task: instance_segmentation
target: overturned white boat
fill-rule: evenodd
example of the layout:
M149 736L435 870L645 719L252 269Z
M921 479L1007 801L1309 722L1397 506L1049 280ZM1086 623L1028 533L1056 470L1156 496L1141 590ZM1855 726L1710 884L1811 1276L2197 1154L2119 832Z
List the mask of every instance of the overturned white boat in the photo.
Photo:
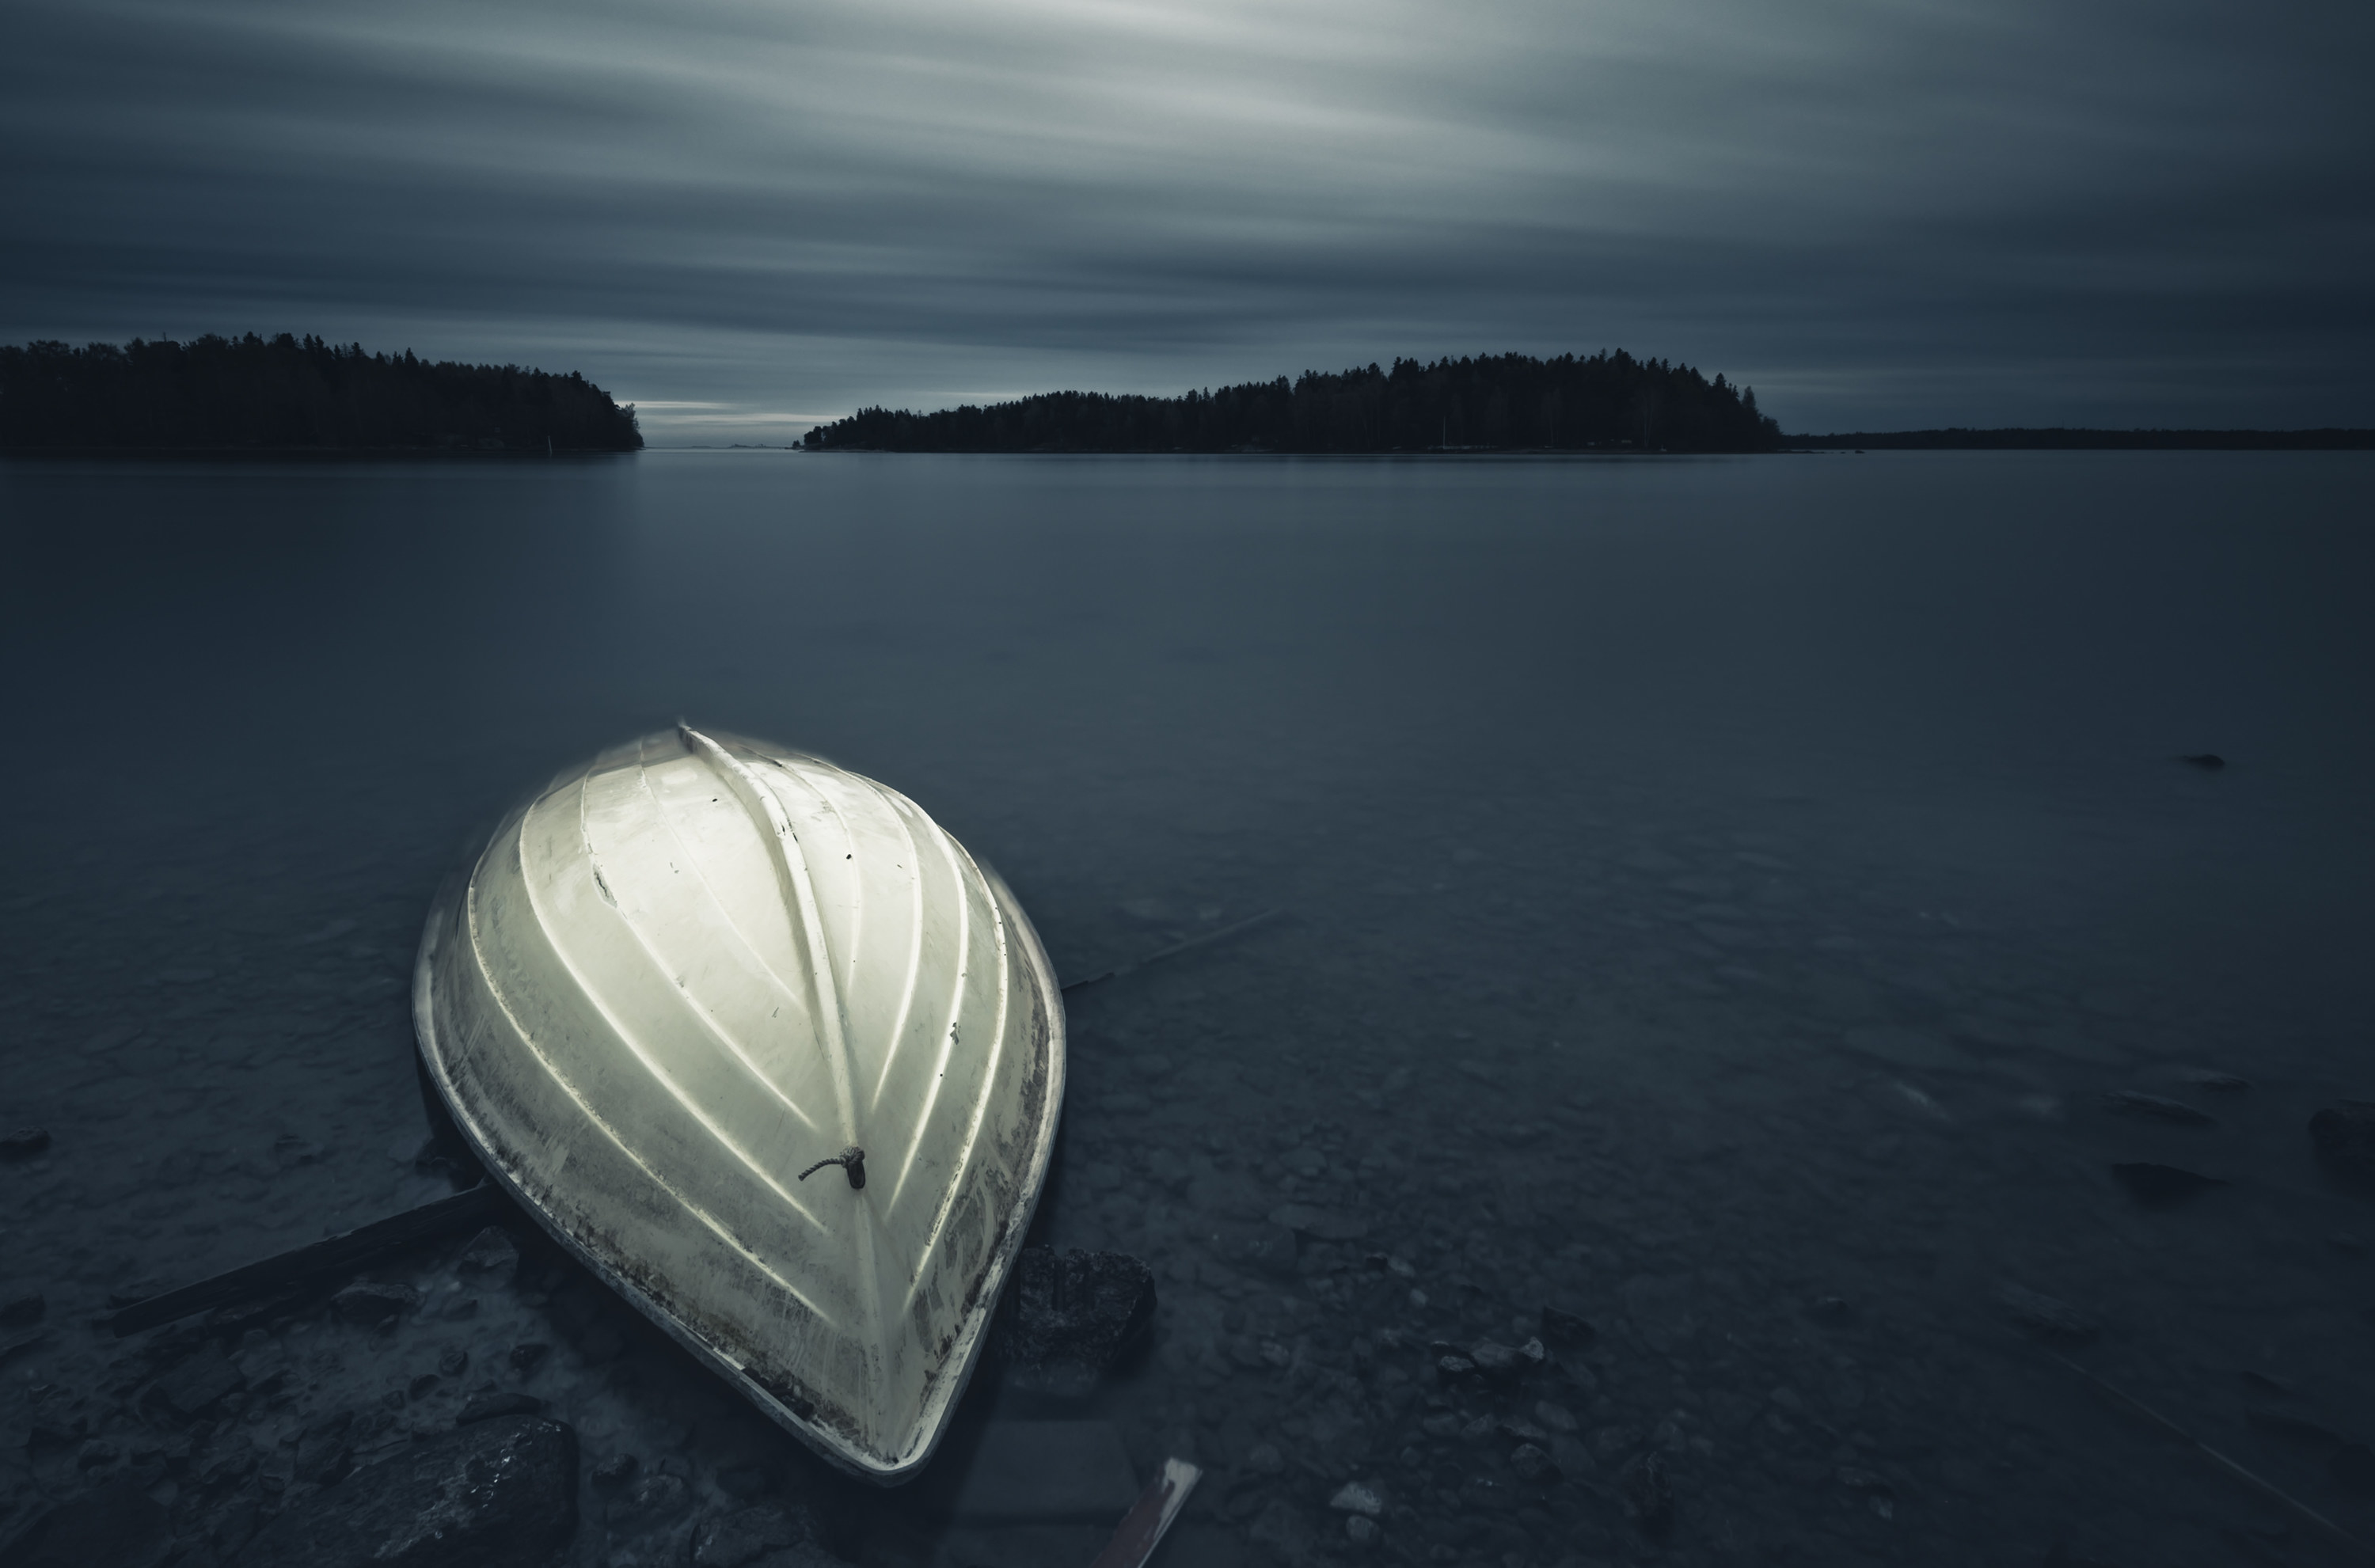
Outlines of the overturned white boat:
M967 1378L1044 1181L1065 1081L1062 998L1034 929L1003 885L905 796L828 762L751 741L680 728L621 746L557 781L509 818L431 916L415 975L415 1021L426 1072L489 1170L542 1225L672 1337L733 1380L758 1407L834 1462L879 1482L903 1480L928 1460Z

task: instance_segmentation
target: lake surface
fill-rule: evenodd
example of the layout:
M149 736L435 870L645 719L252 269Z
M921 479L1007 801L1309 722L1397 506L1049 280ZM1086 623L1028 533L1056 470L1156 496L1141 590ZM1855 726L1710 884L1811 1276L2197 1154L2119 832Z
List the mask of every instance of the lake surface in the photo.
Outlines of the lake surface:
M1046 1236L1147 1257L1163 1290L1152 1351L1081 1409L998 1409L1113 1420L1143 1479L1169 1453L1211 1469L1165 1555L1181 1568L1329 1558L1539 1568L1566 1563L2232 1563L2339 1561L2312 1527L2097 1393L2063 1353L2349 1530L2375 1537L2360 1444L2375 1437L2375 1207L2315 1164L2305 1124L2318 1106L2375 1094L2373 461L2361 454L1917 454L1590 462L936 458L660 452L585 464L0 466L7 719L4 1122L48 1129L49 1151L6 1166L6 1295L47 1298L39 1329L11 1328L0 1407L0 1534L109 1475L152 1480L191 1562L230 1558L259 1518L303 1493L295 1434L353 1409L365 1460L451 1421L471 1392L523 1387L578 1427L586 1468L622 1455L684 1481L684 1512L644 1518L587 1483L572 1562L684 1562L694 1523L757 1498L809 1502L841 1552L871 1564L1080 1568L1104 1534L1091 1526L946 1530L914 1496L846 1488L581 1278L538 1262L465 1318L425 1310L388 1335L314 1316L251 1331L238 1348L249 1385L193 1428L143 1402L149 1365L89 1325L118 1297L189 1280L445 1192L419 1172L408 973L431 895L519 795L609 743L682 719L806 748L903 789L1010 881L1068 980L1273 907L1285 918L1075 998L1071 1085ZM1436 1344L1523 1343L1550 1305L1597 1326L1510 1391L1438 1374ZM2040 1344L1997 1299L2005 1284L2051 1296L2100 1326L2091 1344ZM2112 1178L2124 1161L2180 1165L2230 1185L2147 1208ZM1277 1245L1270 1211L1322 1208L1364 1233ZM1386 1505L1365 1546L1329 1499L1357 1478ZM2195 1106L2208 1127L2107 1108L2121 1090ZM1675 1501L1662 1539L1637 1517L1653 1454ZM451 1260L427 1256L407 1276L443 1298ZM558 1347L525 1374L506 1356L521 1342Z

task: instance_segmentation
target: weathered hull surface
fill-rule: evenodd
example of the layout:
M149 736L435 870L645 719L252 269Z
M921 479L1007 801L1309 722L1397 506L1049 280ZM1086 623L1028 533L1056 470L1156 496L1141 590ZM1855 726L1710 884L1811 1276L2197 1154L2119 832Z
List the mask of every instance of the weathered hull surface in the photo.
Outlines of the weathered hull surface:
M730 1379L767 1414L841 1467L881 1482L901 1480L928 1459L970 1370L1045 1178L1062 1095L1065 1055L1061 996L1034 932L1007 890L904 796L814 758L686 729L643 737L565 775L509 818L431 916L415 976L416 1031L427 1072L485 1164L544 1227L661 1327ZM854 1148L862 1165L802 1172Z

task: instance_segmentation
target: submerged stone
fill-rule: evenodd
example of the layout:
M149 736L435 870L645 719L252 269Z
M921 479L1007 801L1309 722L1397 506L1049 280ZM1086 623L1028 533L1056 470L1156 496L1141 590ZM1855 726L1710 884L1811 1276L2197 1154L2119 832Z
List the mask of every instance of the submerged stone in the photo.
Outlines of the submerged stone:
M2139 1202L2148 1207L2166 1208L2180 1204L2213 1187L2228 1185L2223 1181L2178 1167L2152 1162L2120 1162L2110 1167L2117 1181Z
M2309 1131L2319 1159L2331 1172L2358 1184L2375 1185L2375 1101L2345 1101L2320 1110L2310 1119Z
M2105 1093L2101 1102L2105 1109L2116 1114L2182 1126L2205 1128L2216 1126L2215 1118L2197 1108L2174 1100L2136 1091L2122 1090Z
M1010 1384L1029 1391L1078 1398L1089 1393L1105 1373L1138 1345L1151 1328L1157 1302L1152 1270L1140 1258L1117 1253L1026 1248L1017 1256L1012 1291L1000 1327L998 1345Z
M2091 1317L2060 1300L2011 1283L2003 1283L1994 1293L1994 1301L2022 1329L2040 1338L2074 1343L2089 1341L2099 1332L2099 1325Z

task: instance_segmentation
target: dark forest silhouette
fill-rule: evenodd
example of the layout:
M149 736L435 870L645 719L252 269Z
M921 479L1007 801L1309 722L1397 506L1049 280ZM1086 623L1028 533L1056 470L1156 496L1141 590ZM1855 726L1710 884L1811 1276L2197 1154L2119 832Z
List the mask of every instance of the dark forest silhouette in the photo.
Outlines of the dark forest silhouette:
M1758 413L1753 391L1664 360L1642 360L1622 352L1543 360L1516 354L1377 366L1187 393L1176 398L1061 392L983 407L969 406L927 414L870 408L808 432L809 450L919 452L1186 452L1373 453L1445 450L1760 452L1781 444L1777 424Z
M563 375L520 368L419 360L283 334L269 339L253 335L72 347L56 341L0 348L0 450L427 450L532 453L633 450L643 445L633 412L574 372Z

